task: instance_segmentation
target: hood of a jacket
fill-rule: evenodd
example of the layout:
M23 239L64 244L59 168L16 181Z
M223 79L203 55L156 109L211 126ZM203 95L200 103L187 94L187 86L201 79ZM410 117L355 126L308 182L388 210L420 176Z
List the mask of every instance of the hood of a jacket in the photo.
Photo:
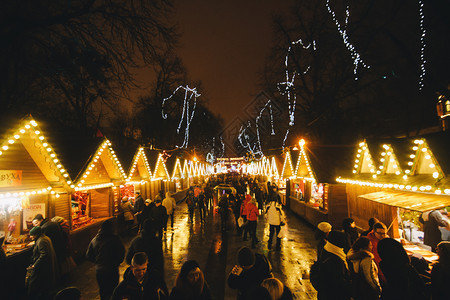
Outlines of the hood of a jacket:
M372 253L368 251L364 250L360 250L356 252L355 253L351 248L347 254L347 259L353 261L357 260L361 260L365 258L369 257L373 259L374 257Z

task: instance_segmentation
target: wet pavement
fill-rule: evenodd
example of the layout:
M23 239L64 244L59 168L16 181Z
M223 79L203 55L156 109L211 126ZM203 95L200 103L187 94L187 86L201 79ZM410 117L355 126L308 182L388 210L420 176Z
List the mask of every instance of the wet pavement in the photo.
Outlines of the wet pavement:
M165 259L165 278L169 291L174 286L176 277L183 263L190 258L198 262L216 300L229 299L236 299L236 291L231 289L227 285L227 276L237 261L236 256L238 249L243 246L250 246L250 241L243 241L241 237L236 235L233 214L230 215L228 231L222 234L220 230L220 218L212 207L208 210L206 220L203 224L196 209L192 225L188 218L187 205L183 202L178 204L175 214L174 229L170 228L170 224L163 240L163 247ZM260 216L258 221L257 236L260 241L257 245L255 251L265 254L272 264L273 274L291 289L296 299L316 299L316 293L308 279L308 271L316 256L316 243L314 239L313 228L308 224L290 212L286 211L287 220L285 228L286 234L282 241L281 250L277 251L267 249L269 226L264 221L264 217ZM85 299L100 299L95 276L95 265L84 259L65 281L62 286L77 286L82 292ZM132 237L122 239L127 249ZM120 268L121 275L128 266L123 262ZM182 199L183 193L176 195L177 200Z

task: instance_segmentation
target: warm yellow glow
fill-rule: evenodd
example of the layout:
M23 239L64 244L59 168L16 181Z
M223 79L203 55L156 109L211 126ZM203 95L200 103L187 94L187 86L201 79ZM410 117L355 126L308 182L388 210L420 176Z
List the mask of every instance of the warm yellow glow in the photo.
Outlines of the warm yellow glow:
M302 139L299 141L299 144L302 148L304 146L306 142L304 141L306 140Z

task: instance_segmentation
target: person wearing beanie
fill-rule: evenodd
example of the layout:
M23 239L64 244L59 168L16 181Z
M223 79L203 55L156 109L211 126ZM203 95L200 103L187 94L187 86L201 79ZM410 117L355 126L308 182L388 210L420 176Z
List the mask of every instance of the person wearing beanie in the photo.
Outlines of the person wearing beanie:
M82 296L81 291L76 287L66 287L58 292L53 299L54 300L79 300L83 299Z
M31 261L33 262L30 267L31 275L28 281L28 299L48 299L49 292L53 287L58 276L58 269L57 258L50 238L46 236L40 226L35 226L30 231L31 238L35 241L35 245L33 249Z
M238 263L233 268L228 277L228 286L232 289L237 290L237 299L240 300L246 299L248 293L252 288L261 284L264 279L272 277L272 268L270 263L266 257L263 254L255 253L248 247L243 247L238 250L237 259Z
M327 222L322 222L318 224L317 229L315 232L315 239L318 240L317 249L317 261L320 261L323 251L324 245L325 247L327 237L332 228L332 225Z
M200 268L198 264L195 260L187 260L183 265L176 279L176 284L171 291L169 299L172 300L211 300L212 296L208 285Z
M434 264L431 273L432 300L436 300L447 299L448 295L448 280L450 277L450 241L442 241L437 245L436 249L439 256L438 262Z
M95 263L96 277L99 288L100 298L103 300L110 298L114 289L117 285L119 281L119 266L122 262L125 254L125 249L120 238L113 233L113 223L111 218L102 223L97 235L91 240L86 253L86 257L91 261Z
M323 283L321 284L327 288L325 288L318 291L318 299L321 300L335 299L344 300L351 298L351 279L344 248L347 243L345 232L333 230L329 232L323 251L321 259L322 264L321 271Z
M354 242L359 238L359 234L356 227L355 221L351 218L345 218L342 222L342 227L345 234L346 234L347 242L346 246L344 247L344 251L347 253L350 249Z

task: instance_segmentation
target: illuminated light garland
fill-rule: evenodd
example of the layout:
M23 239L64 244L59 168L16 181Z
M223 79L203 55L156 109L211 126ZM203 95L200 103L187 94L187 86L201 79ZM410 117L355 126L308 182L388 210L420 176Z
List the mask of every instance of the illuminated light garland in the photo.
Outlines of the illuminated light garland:
M123 179L127 180L127 176L123 168L114 151L111 146L111 142L109 140L105 140L99 147L90 162L89 167L85 170L85 174L83 174L82 178L87 178L87 177L83 176L91 172L93 168L95 168L96 163L99 161L102 154L105 149L108 148L110 154L111 160L115 163L114 165L116 169L117 170L118 170ZM84 188L82 184L86 181L83 179L78 181L77 183L77 187L74 186L76 185L71 185L71 187L76 189L80 189ZM113 183L109 183L107 184L111 184Z
M75 190L78 191L83 191L87 190L98 189L110 187L114 186L114 184L110 182L111 183L97 184L98 185L81 186L75 187Z
M343 40L344 44L350 53L353 60L354 69L353 72L355 76L355 80L358 80L357 73L358 69L360 65L365 68L369 69L370 67L369 65L365 64L360 55L356 50L353 44L350 43L348 34L347 29L349 17L350 16L349 7L347 6L345 11L346 15L345 17L344 26L341 25L337 19L335 12L331 8L330 4L330 0L326 0L326 5L328 12L331 14L332 18L336 25L337 29Z
M142 157L146 168L149 174L150 179L152 176L151 169L144 151L144 148L140 147L138 150L138 152L136 155L131 168L127 179L126 180L126 181L130 181L133 174L136 168L140 157Z
M152 179L153 180L159 180L164 178L164 177L155 177L158 175L159 165L162 163L165 173L166 176L165 177L165 179L169 179L170 181L170 176L166 166L164 162L163 155L160 153L158 157L156 165Z
M38 125L35 120L31 120L24 125L25 129L21 128L8 139L6 141L2 147L3 151L0 151L0 156L4 154L4 152L10 149L6 144L10 144L11 145L15 143L15 140L19 140L28 130L30 134L35 134L41 143L43 149L45 149L52 160L55 164L56 167L61 175L63 180L69 185L71 181L69 175L66 171L61 164L57 164L59 161L56 154L53 150L49 145L44 136L43 136L41 131L37 129Z
M307 154L305 150L305 142L302 138L299 143L300 147L300 151L297 163L295 172L295 176L298 178L302 178L302 177L299 177L298 175L298 171L302 162L302 159L303 157L308 171L308 176L311 176L309 177L303 177L303 178L304 179L309 181L316 182L315 176L310 164Z
M185 93L184 97L184 101L182 114L177 130L177 134L179 134L183 123L186 117L186 126L184 132L184 140L182 145L176 148L187 148L189 140L189 131L190 125L194 116L197 102L197 98L202 95L198 93L196 88L190 88L187 84L186 87L182 86L177 87L173 93L168 97L163 99L162 106L162 115L163 119L167 119L167 114L164 113L164 106L165 102L171 99L180 89L184 89ZM190 102L194 97L194 102L191 113L189 112L190 108Z
M0 199L4 198L15 197L27 196L40 194L47 193L53 194L56 192L52 191L52 187L49 186L49 187L41 189L35 190L30 190L32 191L27 190L11 192L4 193L0 194Z
M173 172L171 179L171 180L176 179L184 179L184 176L180 160L179 158L176 158L176 160ZM177 170L181 173L180 174L181 177L179 178L176 176Z
M424 186L420 186L404 185L388 183L376 183L372 182L364 181L349 179L339 177L335 179L337 182L342 183L364 186L383 188L390 188L398 190L416 191L418 190L424 193L428 193L441 194L444 192L446 195L450 194L450 189L446 189L442 192L442 189L438 188L433 189L432 187L428 185Z
M419 16L420 18L419 25L421 33L420 42L421 45L420 54L421 67L420 65L421 74L419 76L419 90L422 90L424 86L424 80L426 72L426 68L425 67L426 63L425 56L425 49L426 45L425 41L426 31L424 24L424 5L423 0L418 0L419 8Z

